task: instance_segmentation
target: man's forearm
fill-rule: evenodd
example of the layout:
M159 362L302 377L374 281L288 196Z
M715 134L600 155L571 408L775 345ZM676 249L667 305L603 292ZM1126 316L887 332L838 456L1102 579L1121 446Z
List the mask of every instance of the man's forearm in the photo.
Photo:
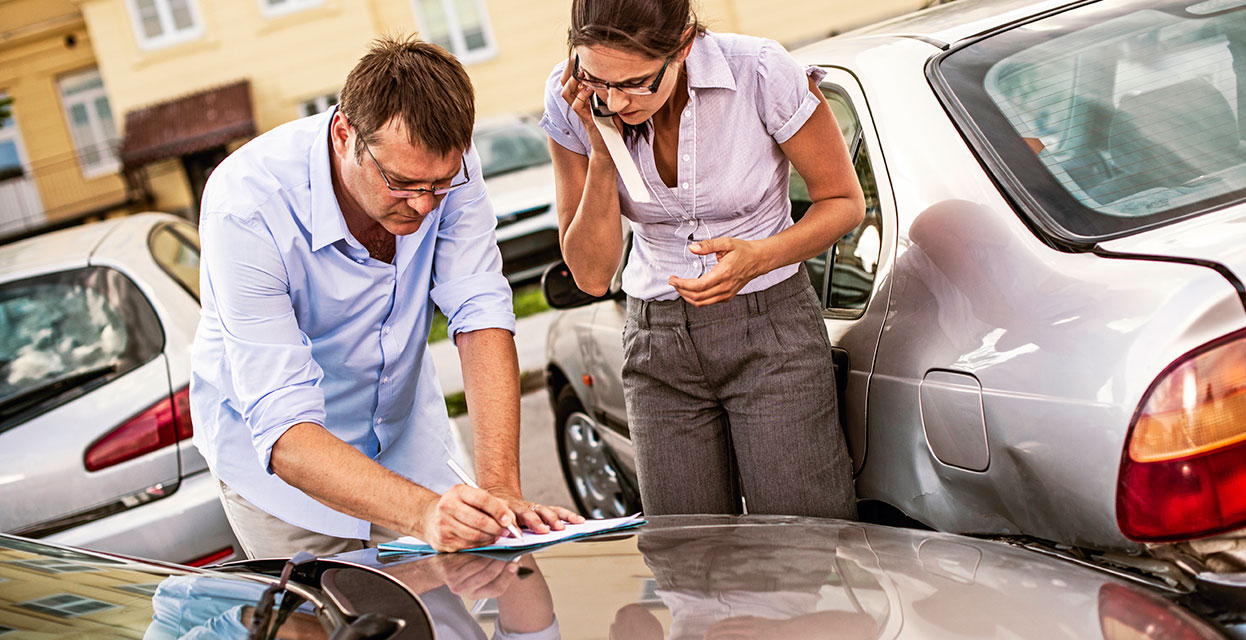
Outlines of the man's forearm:
M519 456L519 372L514 340L510 332L503 329L485 329L457 334L456 339L460 357L467 403L472 422L474 450L478 485L487 490L508 492L520 497Z
M382 466L317 424L301 422L285 432L273 446L270 464L273 472L286 482L335 510L409 535L420 535L425 509L439 498L438 494L416 484Z

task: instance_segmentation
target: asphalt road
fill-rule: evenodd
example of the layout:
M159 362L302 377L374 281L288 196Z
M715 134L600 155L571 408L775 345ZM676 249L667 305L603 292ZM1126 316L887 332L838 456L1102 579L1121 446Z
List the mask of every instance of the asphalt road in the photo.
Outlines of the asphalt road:
M540 389L522 396L520 404L521 423L520 457L522 490L526 499L544 504L561 505L574 510L574 505L564 482L557 454L552 410L545 389ZM465 415L454 419L469 459L472 455L473 443L470 417Z

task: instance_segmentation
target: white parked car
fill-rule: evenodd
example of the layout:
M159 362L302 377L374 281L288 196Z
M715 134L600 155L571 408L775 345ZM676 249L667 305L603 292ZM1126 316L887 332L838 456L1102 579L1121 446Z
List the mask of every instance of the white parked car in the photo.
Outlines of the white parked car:
M477 123L474 134L474 142L481 159L483 176L497 217L497 239L503 258L503 271L512 283L538 278L547 266L560 260L554 176L545 133L528 119L510 116L483 120Z
M0 477L0 530L77 546L189 564L202 564L232 558L236 545L219 501L216 484L190 439L193 430L189 412L190 347L199 317L199 244L197 230L183 219L167 214L142 214L50 233L0 247Z

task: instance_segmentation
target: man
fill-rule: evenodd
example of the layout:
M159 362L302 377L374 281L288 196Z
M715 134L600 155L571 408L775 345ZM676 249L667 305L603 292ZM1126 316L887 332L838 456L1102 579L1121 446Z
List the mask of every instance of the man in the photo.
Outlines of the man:
M495 540L513 523L541 532L583 520L566 509L533 504L522 499L518 467L518 371L511 300L494 235L495 222L472 141L474 91L460 63L442 49L416 40L379 39L346 78L337 109L275 128L238 149L214 171L204 191L201 210L203 312L193 348L191 398L196 443L220 483L225 512L245 553L251 557L289 556L302 549L320 555L358 548L403 535L416 535L442 550L459 550ZM426 344L432 313L431 301L443 311L459 352L474 434L478 489L459 484L446 461L458 453Z

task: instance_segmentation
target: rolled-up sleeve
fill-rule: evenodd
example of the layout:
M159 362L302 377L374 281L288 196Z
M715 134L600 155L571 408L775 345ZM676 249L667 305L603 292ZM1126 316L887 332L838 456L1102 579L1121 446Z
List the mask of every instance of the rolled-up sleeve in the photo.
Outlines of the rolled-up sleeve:
M271 234L259 215L243 216L206 212L200 222L206 289L219 320L224 357L230 374L228 399L250 430L252 445L262 465L269 472L272 445L293 425L304 422L324 425L326 416L323 390L319 387L324 373L312 356L311 340L297 325L284 263Z
M447 196L437 231L437 240L433 263L433 285L430 294L433 301L446 317L449 337L454 342L458 333L491 328L501 328L514 333L515 327L511 288L502 273L502 259L495 237L496 219L482 179L479 157L473 145L466 157L469 172L475 177L469 184Z
M785 143L800 130L821 101L809 89L809 77L819 82L826 72L816 67L804 68L778 43L772 40L764 40L760 50L758 60L758 109L765 123L767 132L779 144Z
M560 81L566 62L556 65L547 82L544 99L544 113L538 125L559 145L577 154L588 155L587 137L582 124L561 95L562 86Z

